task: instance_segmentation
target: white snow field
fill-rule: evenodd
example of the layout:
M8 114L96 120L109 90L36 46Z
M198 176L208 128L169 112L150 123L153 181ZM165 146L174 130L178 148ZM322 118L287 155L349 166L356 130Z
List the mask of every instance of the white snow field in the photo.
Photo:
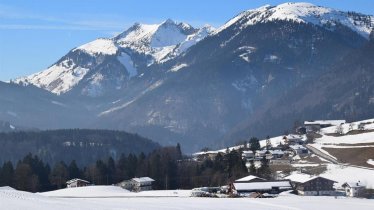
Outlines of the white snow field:
M68 190L71 195L76 195L79 197L65 198L61 198L49 197L45 195L59 194L63 195L64 190L39 194L18 191L7 187L0 188L0 210L20 210L22 209L35 210L130 210L216 210L233 209L238 210L245 209L268 210L329 210L333 209L348 210L355 208L362 210L370 210L374 209L374 200L337 197L339 198L329 197L302 197L285 193L276 198L270 199L238 198L194 198L185 196L187 191L150 191L146 193L154 196L152 197L142 197L143 193L133 193L124 191L124 194L133 194L133 197L112 197L107 195L111 194L116 195L119 193L119 189L111 186L103 186L99 187L88 187L70 189ZM88 194L103 195L103 198L80 198L89 191L92 191ZM181 193L183 197L162 197L166 195L173 195L176 193Z

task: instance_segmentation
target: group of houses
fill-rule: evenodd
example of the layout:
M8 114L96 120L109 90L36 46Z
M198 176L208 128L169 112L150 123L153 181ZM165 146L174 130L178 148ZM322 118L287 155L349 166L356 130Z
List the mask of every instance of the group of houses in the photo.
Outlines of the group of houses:
M365 191L365 186L359 182L355 183L345 183L339 188L335 190L334 185L338 182L327 178L319 176L312 176L305 174L293 174L282 180L268 180L255 176L251 175L238 179L226 186L220 188L214 187L208 187L196 188L192 190L191 196L196 197L211 197L228 196L251 197L255 198L260 197L274 197L278 194L285 191L292 191L301 196L335 196L362 197Z
M133 178L129 180L125 180L115 185L121 187L124 189L135 192L145 191L152 190L152 184L155 180L149 177L141 177L137 178ZM66 182L67 186L67 188L71 188L80 187L90 186L91 184L90 182L82 179L75 178L70 180Z

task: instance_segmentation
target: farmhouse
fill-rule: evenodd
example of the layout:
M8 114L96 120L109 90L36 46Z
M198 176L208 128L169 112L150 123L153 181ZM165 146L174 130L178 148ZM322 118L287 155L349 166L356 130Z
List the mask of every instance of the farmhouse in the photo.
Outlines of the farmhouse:
M152 190L152 182L156 181L151 178L147 177L141 177L139 178L133 178L132 181L134 184L133 192L134 191L138 192L142 191L145 191Z
M67 188L70 188L81 187L87 186L91 183L89 182L88 181L76 178L74 179L69 180L65 183L67 184Z
M286 178L290 180L294 189L298 192L299 195L311 196L326 195L335 195L335 190L333 187L335 181L321 177L317 176L311 176L304 174L294 174L287 177Z
M237 180L233 183L234 190L240 195L241 194L249 193L253 192L270 193L278 193L283 191L292 189L292 187L289 180L270 180L272 181L267 180L254 176L248 176Z
M254 155L253 151L243 151L242 155L242 159L247 161L252 160L253 160L254 156Z
M347 182L342 185L345 191L347 196L352 197L358 197L363 196L365 190L365 186L360 183L361 182L351 183L347 183Z
M134 178L130 180L125 180L117 184L116 185L121 187L130 191L134 191L136 192L152 190L152 182L156 181L151 178L147 177L141 177L139 178Z
M295 154L293 155L297 155L302 156L308 155L308 149L301 145L293 145L289 146L291 151Z

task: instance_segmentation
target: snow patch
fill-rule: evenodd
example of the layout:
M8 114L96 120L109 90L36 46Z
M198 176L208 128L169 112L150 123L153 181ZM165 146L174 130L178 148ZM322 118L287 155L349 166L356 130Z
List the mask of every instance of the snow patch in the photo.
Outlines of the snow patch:
M172 72L176 72L183 68L187 67L188 65L184 63L181 64L179 64L174 66L169 70Z
M83 45L79 47L72 51L81 50L93 56L97 54L109 55L113 55L117 53L118 49L118 48L114 42L110 39L98 39Z
M137 69L135 67L133 62L131 58L128 54L124 53L120 53L122 54L116 58L122 63L120 64L123 64L127 70L129 74L129 78L131 78L137 75L138 73Z

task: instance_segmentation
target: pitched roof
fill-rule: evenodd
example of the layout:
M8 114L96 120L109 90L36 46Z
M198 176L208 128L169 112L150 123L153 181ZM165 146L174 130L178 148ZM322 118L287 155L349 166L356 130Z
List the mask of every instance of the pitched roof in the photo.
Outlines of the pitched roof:
M149 177L141 177L139 178L133 178L132 180L136 182L141 182L139 183L144 182L151 182L156 181Z
M234 181L236 182L241 182L250 181L254 179L258 179L265 180L265 179L257 177L257 176L250 175L236 180Z
M285 177L285 178L290 180L294 182L303 183L305 183L314 179L319 178L328 179L320 176L313 176L305 174L292 174L292 175ZM330 180L329 178L328 180ZM331 181L333 181L332 179Z
M363 185L359 182L347 182L342 185L343 187L347 186L351 188L361 188L366 186Z
M87 183L89 183L91 182L81 179L76 178L74 179L69 180L65 183L68 184L69 184L79 181Z

